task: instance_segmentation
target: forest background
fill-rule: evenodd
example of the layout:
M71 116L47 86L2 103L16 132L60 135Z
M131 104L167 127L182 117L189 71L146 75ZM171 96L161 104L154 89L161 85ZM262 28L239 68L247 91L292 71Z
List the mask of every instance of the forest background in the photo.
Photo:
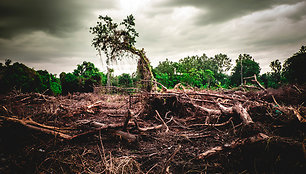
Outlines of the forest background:
M292 55L290 58L286 59L283 65L279 60L275 60L270 63L271 71L263 74L259 74L261 69L259 65L251 55L247 54L240 54L233 64L230 58L225 54L220 53L212 57L208 57L204 54L200 56L191 56L185 57L176 62L169 61L168 59L159 63L157 67L152 67L154 76L157 81L169 88L173 88L176 84L180 83L184 85L203 89L208 88L212 89L223 88L227 89L239 86L241 83L241 73L243 77L257 76L260 83L267 88L277 88L283 85L290 84L306 84L306 71L304 70L306 63L306 46L301 46L300 50ZM0 63L0 93L4 94L14 90L18 90L22 92L38 92L53 95L58 95L79 92L92 92L95 86L105 86L107 82L107 75L97 68L93 63L84 61L82 64L78 65L74 71L69 73L63 72L57 78L57 74L52 74L45 70L35 70L21 63L17 62L12 63L11 59L7 59L4 63ZM122 87L137 87L137 83L140 79L137 72L130 74L124 73L115 77L112 69L110 70L111 86Z

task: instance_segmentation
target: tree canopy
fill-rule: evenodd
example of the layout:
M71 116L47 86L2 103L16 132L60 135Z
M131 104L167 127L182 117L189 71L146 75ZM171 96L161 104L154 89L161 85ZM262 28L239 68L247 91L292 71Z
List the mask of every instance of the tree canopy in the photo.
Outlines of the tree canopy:
M146 57L144 49L135 49L136 37L140 36L135 29L135 19L132 14L130 15L120 23L115 23L111 17L107 16L99 16L99 20L96 26L90 28L90 32L94 35L92 42L92 44L96 49L99 53L104 52L107 58L107 62L119 60L124 56L131 55L131 56L136 55L139 57L137 68L140 78L146 80L150 80L154 79L150 63L147 57ZM146 85L147 90L151 90L152 86L150 85Z
M291 57L286 60L283 67L283 71L284 75L288 80L291 83L295 83L302 84L306 83L306 73L305 69L306 65L306 46L302 46L300 50Z
M237 85L241 84L241 69L242 71L242 76L245 77L249 77L254 75L255 74L258 76L260 72L260 68L259 63L258 63L248 54L240 54L238 58L237 60L236 58L236 64L232 70L231 83L233 85ZM242 68L241 66L242 64Z

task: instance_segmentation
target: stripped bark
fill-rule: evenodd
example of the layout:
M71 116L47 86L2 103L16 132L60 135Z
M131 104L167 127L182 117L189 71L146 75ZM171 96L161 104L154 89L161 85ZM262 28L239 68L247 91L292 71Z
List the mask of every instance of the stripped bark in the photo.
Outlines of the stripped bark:
M240 118L241 118L243 123L246 125L248 125L254 123L252 119L245 108L242 108L244 107L240 104L242 103L238 103L234 105L233 108L238 115L239 113Z

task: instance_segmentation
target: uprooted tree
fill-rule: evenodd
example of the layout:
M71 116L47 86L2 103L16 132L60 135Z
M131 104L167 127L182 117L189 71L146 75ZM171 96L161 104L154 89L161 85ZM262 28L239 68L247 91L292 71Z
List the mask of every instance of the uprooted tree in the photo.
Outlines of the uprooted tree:
M107 16L99 16L99 20L96 26L90 28L90 32L95 35L92 41L92 44L101 56L101 52L104 52L107 58L106 61L107 65L113 61L121 60L123 56L133 56L135 55L139 57L138 62L137 70L140 77L142 79L145 81L150 81L154 80L154 78L150 64L148 58L146 57L144 49L139 49L135 48L136 39L139 35L135 29L135 19L132 14L130 15L120 23L115 23L111 17ZM153 88L151 83L147 83L147 84L141 87L149 91Z

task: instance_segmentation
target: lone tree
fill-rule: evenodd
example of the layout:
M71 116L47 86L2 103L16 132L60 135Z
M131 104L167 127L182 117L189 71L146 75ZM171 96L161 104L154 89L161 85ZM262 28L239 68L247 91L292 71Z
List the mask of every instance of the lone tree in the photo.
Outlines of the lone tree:
M149 61L145 54L144 49L135 49L136 37L140 37L139 36L135 29L135 19L132 14L128 16L120 24L113 22L112 18L108 16L99 16L98 21L96 26L90 28L90 32L94 35L92 42L92 44L99 53L100 56L103 51L106 55L107 59L106 62L108 66L110 62L121 60L125 56L129 56L133 57L133 55L137 55L139 59L138 60L137 71L141 79L146 81L150 81L154 80L155 81ZM153 84L149 83L143 86L148 91L152 89L152 85Z

